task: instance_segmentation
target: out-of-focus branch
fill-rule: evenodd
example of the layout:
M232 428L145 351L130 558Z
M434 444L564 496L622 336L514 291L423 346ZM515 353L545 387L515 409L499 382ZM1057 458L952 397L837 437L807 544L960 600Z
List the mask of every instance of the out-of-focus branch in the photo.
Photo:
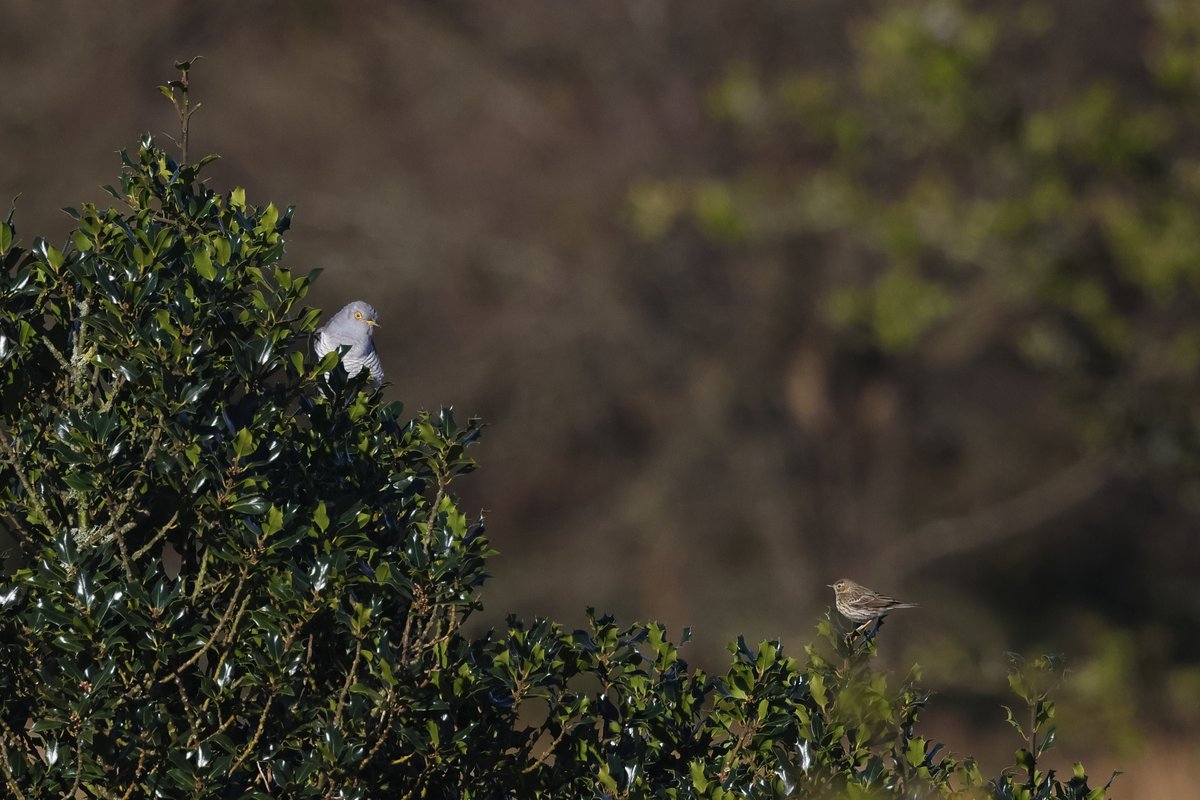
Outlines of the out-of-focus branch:
M1112 475L1112 465L1109 459L1090 454L1017 496L980 510L958 517L939 519L920 526L910 535L878 551L877 564L890 575L906 575L941 558L975 550L1027 532L1088 500L1106 485Z

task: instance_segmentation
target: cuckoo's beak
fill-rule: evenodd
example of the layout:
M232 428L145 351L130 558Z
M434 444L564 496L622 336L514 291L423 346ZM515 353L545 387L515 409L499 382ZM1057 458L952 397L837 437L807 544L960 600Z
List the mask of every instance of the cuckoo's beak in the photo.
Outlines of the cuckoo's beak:
M380 324L377 320L368 319L364 321L370 328L374 328L379 326Z

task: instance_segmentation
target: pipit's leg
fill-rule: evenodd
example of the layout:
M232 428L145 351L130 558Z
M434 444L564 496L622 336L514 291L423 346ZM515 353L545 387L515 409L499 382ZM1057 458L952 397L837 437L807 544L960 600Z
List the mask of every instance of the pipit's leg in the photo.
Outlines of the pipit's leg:
M874 638L883 622L883 615L864 623L856 629L858 633L863 633L865 629L870 628L870 630L863 635L866 640L870 640Z
M849 644L854 640L855 636L863 634L865 628L872 624L870 620L853 628L845 634L845 641Z

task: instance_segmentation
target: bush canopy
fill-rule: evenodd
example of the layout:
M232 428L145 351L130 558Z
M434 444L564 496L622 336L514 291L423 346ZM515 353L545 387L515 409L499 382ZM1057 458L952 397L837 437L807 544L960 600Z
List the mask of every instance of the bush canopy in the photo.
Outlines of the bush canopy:
M455 478L475 468L466 448L481 434L479 421L458 422L450 409L410 416L337 366L337 352L315 363L308 345L320 313L300 305L315 275L296 277L281 264L293 209L251 205L241 188L219 194L198 178L205 163L178 163L146 136L109 191L121 207L66 209L79 225L60 249L40 238L20 247L11 213L0 227L0 529L10 550L0 590L0 777L9 797L118 798L896 797L1099 798L1079 766L1065 783L1039 763L1052 738L1053 704L1019 674L1014 683L1031 713L1009 717L1026 741L1013 769L987 781L972 760L949 756L914 730L926 698L911 675L896 686L870 666L877 642L850 635L831 617L818 624L819 639L794 658L777 642L734 643L729 670L713 677L687 666L661 624L623 625L592 612L582 630L510 618L505 629L477 639L463 634L463 621L478 608L490 550L481 520L467 518L452 491Z

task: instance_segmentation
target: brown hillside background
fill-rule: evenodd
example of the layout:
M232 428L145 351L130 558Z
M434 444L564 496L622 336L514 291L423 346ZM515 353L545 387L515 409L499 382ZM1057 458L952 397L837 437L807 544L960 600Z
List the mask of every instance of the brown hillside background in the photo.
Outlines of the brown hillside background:
M1003 726L1008 654L1065 653L1072 671L1059 693L1060 768L1081 756L1096 777L1118 768L1117 797L1191 797L1200 783L1200 381L1200 3L1105 0L1018 3L651 0L546 0L507 2L84 3L6 0L0 9L0 199L15 197L19 237L63 241L72 222L59 208L97 201L140 133L176 134L172 110L155 87L175 77L171 62L196 55L191 155L221 154L206 174L218 191L242 184L253 202L297 206L286 258L293 271L325 270L309 300L327 312L360 298L378 307L388 396L413 409L447 405L491 423L463 490L498 548L477 631L513 613L580 622L586 607L696 630L684 653L698 666L718 664L731 637L778 638L798 652L833 598L826 585L844 575L922 606L888 618L879 657L897 672L918 661L935 693L925 732L994 764L1019 745Z

